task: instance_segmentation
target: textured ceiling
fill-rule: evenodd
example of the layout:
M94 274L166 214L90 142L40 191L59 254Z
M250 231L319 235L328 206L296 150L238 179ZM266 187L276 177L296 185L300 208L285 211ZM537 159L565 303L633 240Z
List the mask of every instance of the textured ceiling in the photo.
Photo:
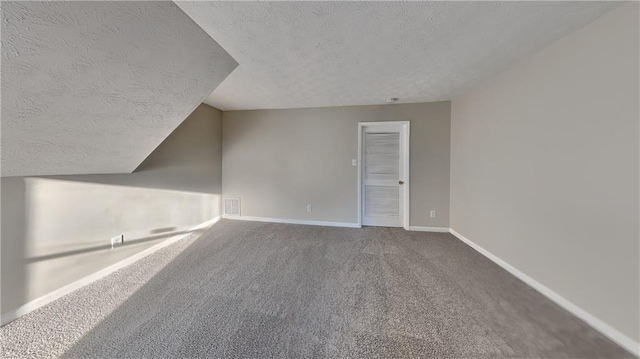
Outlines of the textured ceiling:
M224 110L380 104L390 97L400 97L400 103L448 100L513 64L525 56L586 24L619 4L610 2L319 2L230 3L226 2L179 2L178 5L239 62L240 66L207 98L206 103Z
M132 172L202 101L238 65L227 53L172 2L2 2L2 97L1 152L2 176Z

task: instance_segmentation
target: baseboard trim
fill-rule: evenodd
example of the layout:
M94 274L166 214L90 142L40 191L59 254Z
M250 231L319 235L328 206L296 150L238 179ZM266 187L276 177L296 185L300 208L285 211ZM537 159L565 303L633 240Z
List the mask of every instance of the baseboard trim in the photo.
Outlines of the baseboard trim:
M434 227L414 226L409 226L408 229L410 231L432 232L445 233L449 233L450 229L449 228L441 227Z
M323 221L303 220L287 219L271 218L262 217L244 216L236 216L224 215L221 217L225 219L238 220L248 221L265 222L272 223L295 224L305 225L324 226L335 227L358 228L362 228L358 223L338 222L327 222Z
M98 280L143 258L186 237L191 233L187 233L174 236L156 245L146 249L127 258L69 284L23 305L17 309L1 315L0 326L3 326L14 320L50 303L72 292ZM221 217L219 216L193 227L188 230L190 232L205 228L218 222Z
M633 354L640 357L640 343L622 333L565 298L524 273L482 247L457 232L453 229L450 229L450 233L466 244L498 265L540 293L583 321L594 329L607 337L614 342Z
M224 215L221 217L225 219L262 222L274 223L293 224L310 225L334 227L357 228L363 227L359 223L339 222L331 222L321 221L303 220L272 218L248 216L242 216ZM409 226L407 230L412 231L435 232L443 233L450 233L450 228L441 227Z

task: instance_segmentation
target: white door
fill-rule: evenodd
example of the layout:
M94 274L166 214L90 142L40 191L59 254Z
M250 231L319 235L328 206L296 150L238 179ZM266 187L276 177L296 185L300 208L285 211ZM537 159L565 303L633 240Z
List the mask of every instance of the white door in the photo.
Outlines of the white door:
M385 122L383 123L361 123L361 162L361 209L363 225L393 227L408 227L408 166L408 122Z

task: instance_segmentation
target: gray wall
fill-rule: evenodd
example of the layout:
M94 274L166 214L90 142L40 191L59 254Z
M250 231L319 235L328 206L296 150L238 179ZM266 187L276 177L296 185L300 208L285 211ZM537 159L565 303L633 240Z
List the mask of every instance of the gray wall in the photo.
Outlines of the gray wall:
M638 2L619 8L545 49L484 85L452 102L451 184L451 227L455 230L593 315L637 341L639 337L640 270L639 245L639 67Z
M282 219L308 220L353 223L357 223L357 167L352 166L351 160L357 158L358 122L379 121L411 121L410 225L415 226L449 227L449 198L450 102L432 103L275 110L231 111L223 113L223 197L241 197L242 215ZM435 219L429 218L429 209L438 211ZM306 211L306 204L314 205L311 213Z
M219 215L221 186L221 111L202 104L145 160L133 174L59 176L55 177L2 177L1 218L2 314L14 310L26 303L74 281L84 277ZM103 248L110 238L124 233L127 245L113 250Z

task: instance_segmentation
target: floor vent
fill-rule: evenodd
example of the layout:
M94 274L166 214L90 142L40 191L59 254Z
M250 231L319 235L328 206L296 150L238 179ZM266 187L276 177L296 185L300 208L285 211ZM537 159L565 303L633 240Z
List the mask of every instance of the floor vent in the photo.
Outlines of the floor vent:
M240 216L240 198L227 198L225 199L224 200L224 213L225 215L236 216Z

